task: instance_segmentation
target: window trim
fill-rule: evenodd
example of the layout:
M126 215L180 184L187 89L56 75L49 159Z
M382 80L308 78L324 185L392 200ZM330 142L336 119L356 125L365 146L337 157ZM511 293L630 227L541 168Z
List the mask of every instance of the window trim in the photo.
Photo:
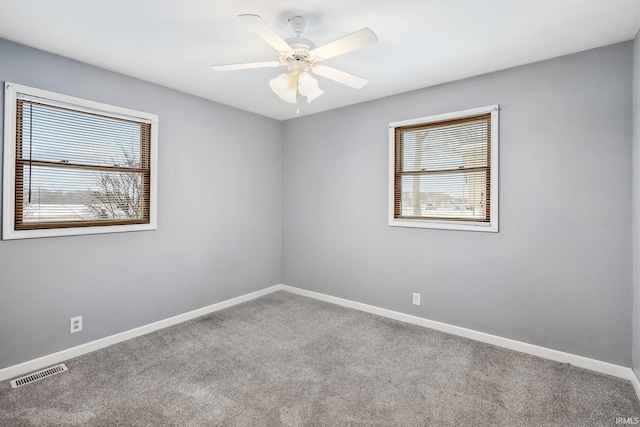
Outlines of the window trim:
M389 123L389 150L388 225L396 227L426 228L433 229L458 230L489 232L498 232L499 157L498 125L499 113L499 104L453 112L393 122ZM490 197L490 222L476 222L457 219L451 220L405 219L395 217L395 128L463 118L487 113L491 114L490 168L491 172L488 184L491 188Z
M157 193L158 119L157 115L88 100L9 82L5 82L4 129L3 153L4 157L3 174L2 240L77 235L82 235L151 230L157 229ZM16 111L18 99L26 99L39 101L50 105L70 107L80 112L93 113L116 118L132 120L151 124L151 142L149 223L137 224L94 226L16 230L15 225L15 214L16 142Z

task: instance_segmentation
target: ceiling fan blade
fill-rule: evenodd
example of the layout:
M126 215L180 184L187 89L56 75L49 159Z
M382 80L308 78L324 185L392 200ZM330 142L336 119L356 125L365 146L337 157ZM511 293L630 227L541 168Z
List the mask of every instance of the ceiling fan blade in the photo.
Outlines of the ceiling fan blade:
M352 74L327 66L319 64L315 64L312 69L313 72L318 75L351 87L357 89L364 87L368 82L368 80Z
M277 61L267 61L265 62L243 63L239 64L215 65L211 66L213 70L218 71L228 71L241 70L261 68L276 67L284 65Z
M243 14L238 16L238 19L252 28L257 34L278 51L283 52L288 52L292 49L260 16L252 14Z
M327 59L362 48L370 44L377 42L377 37L373 31L368 28L364 28L339 39L317 48L312 51L317 58L321 59Z

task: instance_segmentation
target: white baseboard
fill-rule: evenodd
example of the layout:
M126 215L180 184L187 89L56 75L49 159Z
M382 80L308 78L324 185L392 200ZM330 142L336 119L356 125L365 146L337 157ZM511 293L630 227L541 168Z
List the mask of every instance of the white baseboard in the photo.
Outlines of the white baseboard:
M277 285L227 300L185 313L139 327L64 350L15 365L0 369L0 381L12 378L62 362L106 347L127 340L146 334L229 307L281 290L281 285Z
M473 330L394 311L328 295L281 284L280 289L296 294L389 318L417 325L505 348L555 361L568 364L631 381L640 399L640 382L631 368L547 348Z
M634 387L634 388L639 399L640 399L640 382L638 377L632 369L631 370L631 378L629 379Z
M254 292L133 329L22 363L5 368L0 370L0 381L12 378L62 362L100 349L130 339L235 305L281 290L369 313L417 325L528 354L559 362L566 363L593 371L628 380L632 383L640 399L640 382L632 369L618 365L543 347L423 318L374 306L282 284L279 284Z

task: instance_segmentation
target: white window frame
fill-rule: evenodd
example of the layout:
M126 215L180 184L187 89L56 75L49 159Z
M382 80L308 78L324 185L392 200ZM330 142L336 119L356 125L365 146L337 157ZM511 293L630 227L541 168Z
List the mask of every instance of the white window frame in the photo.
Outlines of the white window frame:
M157 115L83 99L5 81L4 133L3 150L4 157L3 178L3 209L2 240L110 233L134 231L153 230L157 229L157 193L158 119ZM16 125L16 107L18 99L29 99L55 106L61 106L83 112L98 114L111 117L145 122L151 124L151 142L149 220L149 224L134 224L41 229L19 230L15 229Z
M499 104L471 109L389 123L389 179L388 220L389 226L436 229L457 230L489 232L498 232L499 158ZM456 220L443 220L409 219L395 218L394 206L395 198L395 128L400 127L463 118L487 113L491 113L491 142L490 146L491 154L490 166L491 170L489 184L491 189L490 196L490 222L486 223Z

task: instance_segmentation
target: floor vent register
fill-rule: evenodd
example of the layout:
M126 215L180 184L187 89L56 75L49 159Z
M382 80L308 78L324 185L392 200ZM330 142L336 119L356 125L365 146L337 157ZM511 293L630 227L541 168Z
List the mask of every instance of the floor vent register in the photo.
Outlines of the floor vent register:
M60 364L53 366L37 372L18 378L14 380L10 381L12 388L17 388L31 383L57 374L68 370L65 364Z

